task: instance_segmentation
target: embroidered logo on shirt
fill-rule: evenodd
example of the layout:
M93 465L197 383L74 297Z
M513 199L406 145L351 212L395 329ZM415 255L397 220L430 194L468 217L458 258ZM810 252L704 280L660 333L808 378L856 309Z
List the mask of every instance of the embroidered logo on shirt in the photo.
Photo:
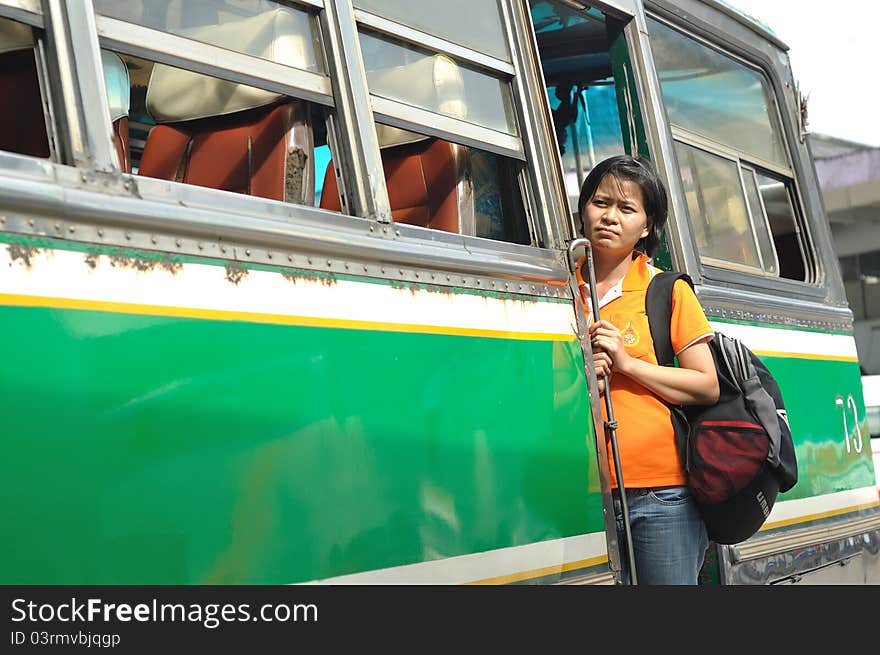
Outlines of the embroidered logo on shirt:
M622 339L625 346L630 347L637 345L640 339L639 333L636 331L631 322L628 321L622 333Z

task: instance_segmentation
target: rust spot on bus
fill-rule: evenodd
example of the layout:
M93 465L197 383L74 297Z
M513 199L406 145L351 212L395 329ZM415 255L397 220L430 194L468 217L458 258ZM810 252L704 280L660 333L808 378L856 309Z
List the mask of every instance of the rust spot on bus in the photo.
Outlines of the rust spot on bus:
M177 273L182 270L183 266L182 262L174 261L167 257L164 257L159 263L162 268L173 275Z
M236 285L238 285L241 281L248 273L248 271L236 265L231 265L226 267L226 280Z
M131 268L141 272L148 272L153 270L157 265L157 261L138 257L128 257L123 254L121 250L118 250L110 259L111 266L122 268Z
M32 259L39 253L39 249L20 245L21 244L9 244L8 247L9 254L12 261L21 260L24 265L27 269L30 269L32 264Z
M85 257L85 262L88 267L93 270L97 267L98 261L98 255L94 253L87 253Z
M335 285L337 281L333 276L317 276L313 277L306 275L301 275L290 273L281 273L283 278L288 281L295 284L301 281L305 282L316 281L320 282L322 285L327 287Z

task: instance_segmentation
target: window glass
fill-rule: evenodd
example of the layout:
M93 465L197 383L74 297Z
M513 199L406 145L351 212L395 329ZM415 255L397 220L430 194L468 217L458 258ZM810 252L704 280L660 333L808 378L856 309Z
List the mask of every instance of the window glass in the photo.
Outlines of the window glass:
M378 123L377 132L393 221L444 231L524 244L530 242L521 195L517 181L521 166L519 162L475 148ZM324 196L319 204L323 209L341 210L333 163L325 165Z
M561 156L566 189L571 209L575 213L581 184L595 164L607 157L625 152L621 122L627 118L620 115L614 71L615 58L612 54L612 43L623 27L595 10L579 11L556 2L531 0L530 7L558 144Z
M510 56L497 0L444 0L440 2L426 2L422 0L353 0L354 8L362 9L432 35L509 62Z
M94 0L96 13L243 53L312 72L320 72L322 68L317 53L315 37L309 13L269 0L227 0L220 2L213 0L130 0L122 3L117 0Z
M782 166L788 167L784 144L767 81L760 73L729 57L678 32L655 20L648 20L652 51L660 81L663 96L670 122L681 127Z
M516 134L516 125L511 103L509 83L470 66L458 62L447 56L420 49L368 32L361 31L360 39L370 92L377 95L450 116L509 134Z
M740 182L740 176L736 162L691 147L677 142L676 150L690 217L699 250L704 257L761 270L761 263L752 230Z
M273 92L174 67L126 54L110 53L130 76L130 106L125 116L112 115L117 147L130 164L126 168L139 175L300 204L317 205L323 190L323 172L330 157L327 139L325 110L321 107Z

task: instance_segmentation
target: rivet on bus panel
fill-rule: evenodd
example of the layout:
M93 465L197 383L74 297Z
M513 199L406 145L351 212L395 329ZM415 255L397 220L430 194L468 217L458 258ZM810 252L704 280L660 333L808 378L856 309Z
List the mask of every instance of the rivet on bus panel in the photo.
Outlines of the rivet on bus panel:
M28 224L30 227L34 227L35 223L36 222L32 219L30 219L28 220Z
M69 233L72 234L75 232L75 228L74 226L70 226L68 229Z
M99 237L103 237L104 236L104 232L103 229L99 228L97 231L97 233Z
M131 240L132 236L130 232L125 232L125 234L124 235L126 240Z
M250 249L246 249L245 252L246 256L250 257L251 256L251 252Z

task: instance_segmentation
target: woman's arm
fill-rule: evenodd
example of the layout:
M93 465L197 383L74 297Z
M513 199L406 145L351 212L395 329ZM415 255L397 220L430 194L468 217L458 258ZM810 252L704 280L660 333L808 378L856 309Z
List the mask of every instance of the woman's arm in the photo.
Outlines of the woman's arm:
M629 377L672 404L694 405L711 404L718 401L719 385L712 355L706 342L697 342L678 354L679 368L656 365L630 356L626 351L620 331L608 321L601 320L590 327L591 342L594 349L605 354L607 358L598 357L594 353L594 362L597 368L597 375L608 374L613 371ZM608 370L608 359L610 359L610 370Z

